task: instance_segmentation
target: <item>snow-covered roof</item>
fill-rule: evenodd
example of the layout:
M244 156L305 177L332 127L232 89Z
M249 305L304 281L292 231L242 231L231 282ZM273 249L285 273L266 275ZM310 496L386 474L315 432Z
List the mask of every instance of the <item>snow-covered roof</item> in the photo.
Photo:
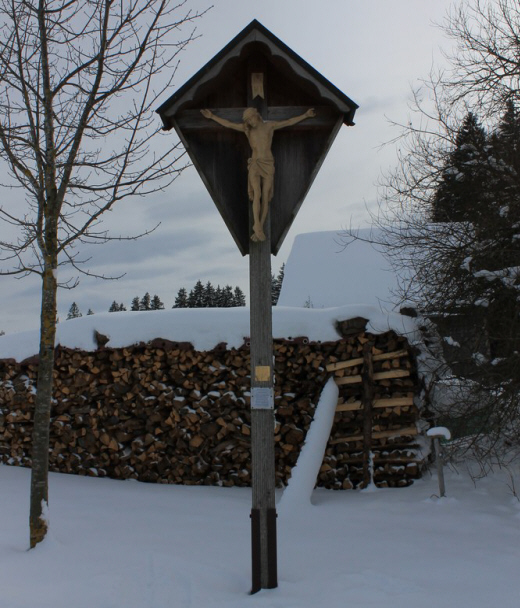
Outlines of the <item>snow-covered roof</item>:
M285 274L278 305L283 306L299 307L308 306L317 308L364 304L393 311L395 299L393 292L397 289L398 283L396 275L383 255L381 247L367 241L378 241L378 232L373 229L360 229L357 233L358 239L351 240L346 248L339 231L330 231L306 233L296 236L293 246L285 267Z

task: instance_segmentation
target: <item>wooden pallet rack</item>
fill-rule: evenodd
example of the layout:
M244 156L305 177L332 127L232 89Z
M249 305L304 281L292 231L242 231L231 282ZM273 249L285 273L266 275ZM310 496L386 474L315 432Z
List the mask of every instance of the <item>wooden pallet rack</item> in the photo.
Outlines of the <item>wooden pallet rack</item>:
M358 350L350 359L330 362L325 369L332 374L340 390L335 419L321 472L327 473L332 461L337 476L343 477L343 487L367 487L372 481L379 486L407 485L420 475L421 460L418 454L416 420L419 413L415 404L416 381L413 360L408 348L402 348L404 339L395 338L400 347L385 352L370 333L358 337L359 345Z

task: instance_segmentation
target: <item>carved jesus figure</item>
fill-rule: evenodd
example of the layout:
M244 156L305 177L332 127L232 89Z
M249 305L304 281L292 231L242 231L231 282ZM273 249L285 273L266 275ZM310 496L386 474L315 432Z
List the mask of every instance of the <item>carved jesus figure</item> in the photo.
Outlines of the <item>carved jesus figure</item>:
M242 132L246 135L250 145L252 153L251 157L248 161L248 192L249 198L252 202L253 218L253 233L250 238L254 241L265 241L263 227L268 213L269 205L274 193L274 159L271 148L274 131L286 127L294 125L308 118L316 116L314 109L307 110L304 114L282 121L264 121L255 108L247 108L243 114L243 123L237 123L218 117L206 108L200 111L205 118L210 119L227 128Z

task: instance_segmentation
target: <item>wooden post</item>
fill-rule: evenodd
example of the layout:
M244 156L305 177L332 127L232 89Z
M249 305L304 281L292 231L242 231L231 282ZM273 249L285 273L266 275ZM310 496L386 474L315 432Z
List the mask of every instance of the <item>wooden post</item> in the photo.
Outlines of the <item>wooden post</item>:
M363 369L362 373L363 391L362 403L363 409L363 487L368 487L372 481L371 468L372 427L373 419L373 410L374 378L372 354L372 341L364 343L363 352Z
M251 349L251 433L252 455L252 587L251 594L263 589L277 588L276 510L275 505L274 412L273 379L273 355L271 289L271 264L270 219L268 215L264 228L266 240L262 242L251 242L250 249L250 327Z

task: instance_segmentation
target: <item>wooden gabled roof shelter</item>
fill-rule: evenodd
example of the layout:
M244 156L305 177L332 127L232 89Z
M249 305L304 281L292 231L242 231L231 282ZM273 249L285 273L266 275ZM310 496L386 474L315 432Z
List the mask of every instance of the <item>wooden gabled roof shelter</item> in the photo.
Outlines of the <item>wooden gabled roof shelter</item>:
M199 110L209 108L223 118L241 123L243 111L248 107L255 107L265 120L283 120L301 114L310 108L315 108L316 116L290 128L276 131L272 148L276 164L274 197L270 204L271 240L271 253L277 253L341 125L352 126L357 105L255 19L158 109L166 131L175 128L243 256L250 252L249 203L247 195L247 160L251 153L246 137L241 133L227 129L203 117ZM253 79L261 73L260 85L252 85Z

